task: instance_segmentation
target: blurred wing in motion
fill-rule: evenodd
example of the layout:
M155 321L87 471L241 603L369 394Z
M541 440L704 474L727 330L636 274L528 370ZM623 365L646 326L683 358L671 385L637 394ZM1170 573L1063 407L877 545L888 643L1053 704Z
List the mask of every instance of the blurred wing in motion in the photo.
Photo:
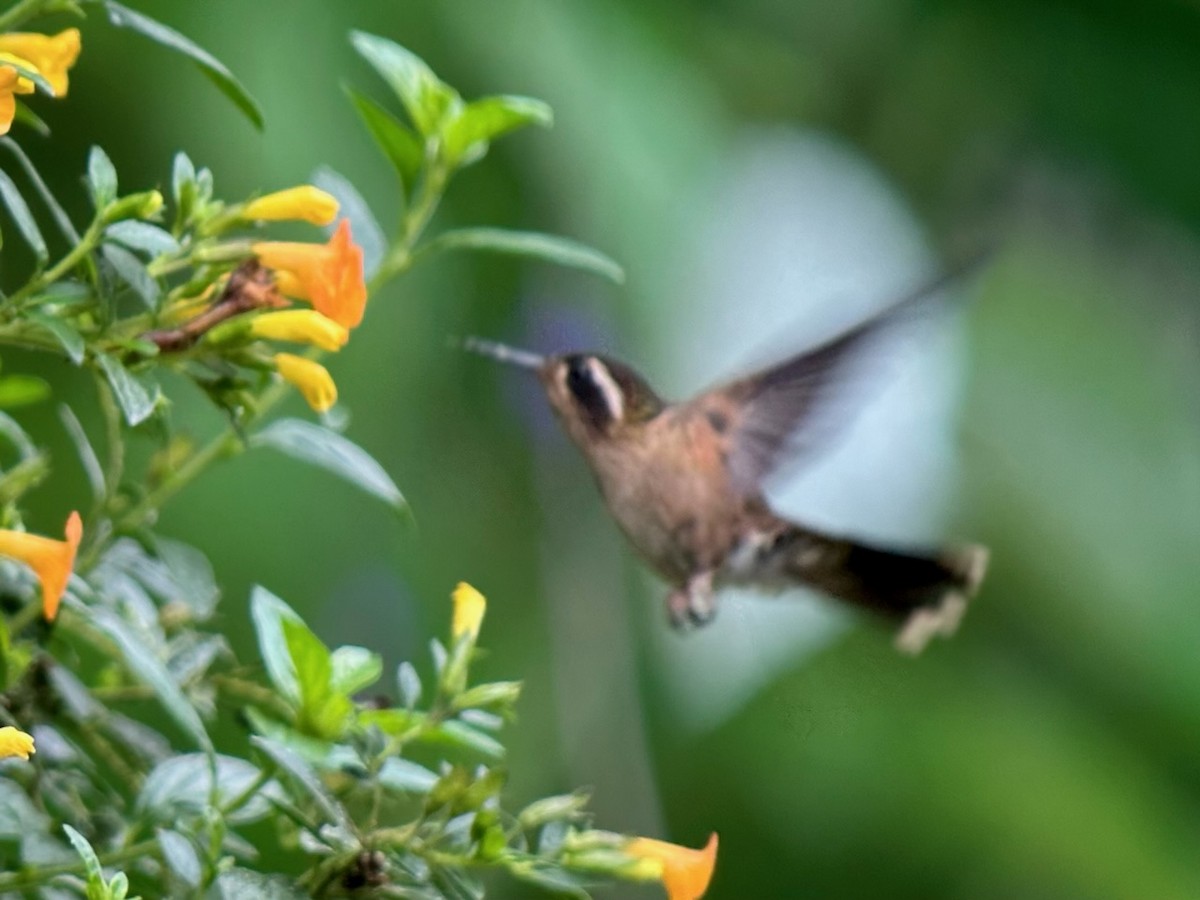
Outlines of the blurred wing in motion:
M748 495L758 494L762 481L789 458L821 448L829 443L838 425L846 424L858 406L850 396L857 365L872 347L904 321L913 320L946 285L976 268L982 259L981 255L945 274L857 326L819 346L755 374L704 393L686 404L685 415L706 416L714 429L726 436L729 469L735 488Z

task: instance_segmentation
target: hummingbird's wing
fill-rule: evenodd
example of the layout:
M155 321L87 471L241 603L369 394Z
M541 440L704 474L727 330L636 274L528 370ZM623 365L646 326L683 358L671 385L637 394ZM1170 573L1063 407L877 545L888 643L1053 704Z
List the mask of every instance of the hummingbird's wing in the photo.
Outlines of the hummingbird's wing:
M724 447L729 472L735 489L747 495L758 494L763 480L785 460L828 444L836 425L847 422L856 406L853 387L862 383L860 363L881 340L903 323L930 309L923 301L939 293L948 283L975 269L987 256L980 255L951 270L858 325L816 347L755 374L711 390L687 402L681 412L687 417L705 417Z
M704 416L725 445L728 470L735 488L745 495L758 493L762 482L787 458L825 444L830 435L831 414L845 408L844 398L852 381L853 362L877 335L883 323L872 320L816 348L750 376L706 392L687 403L685 415Z

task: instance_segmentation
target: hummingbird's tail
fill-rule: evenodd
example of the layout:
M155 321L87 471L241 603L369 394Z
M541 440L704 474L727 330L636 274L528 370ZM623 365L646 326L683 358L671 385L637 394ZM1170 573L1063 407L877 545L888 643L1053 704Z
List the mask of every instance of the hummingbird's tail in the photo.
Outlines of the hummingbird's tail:
M821 534L795 526L781 536L787 546L784 568L786 574L831 596L903 622L894 642L900 651L918 655L933 636L954 634L970 599L976 594L988 566L989 551L981 545L967 545L929 552L891 550Z

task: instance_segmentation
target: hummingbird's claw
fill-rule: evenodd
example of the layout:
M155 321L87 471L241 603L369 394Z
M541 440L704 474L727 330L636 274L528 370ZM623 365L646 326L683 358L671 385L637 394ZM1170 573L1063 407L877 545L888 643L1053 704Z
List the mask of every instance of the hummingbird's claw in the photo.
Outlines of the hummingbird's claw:
M673 590L668 596L666 605L671 626L677 630L685 630L691 627L701 627L712 621L716 613L715 595L712 584L713 578L712 572L704 572L692 577L685 588Z

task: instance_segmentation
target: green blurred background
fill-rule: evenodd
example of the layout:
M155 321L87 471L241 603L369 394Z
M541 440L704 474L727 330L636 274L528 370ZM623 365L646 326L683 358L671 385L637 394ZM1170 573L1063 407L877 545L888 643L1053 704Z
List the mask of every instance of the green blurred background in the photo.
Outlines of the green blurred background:
M433 226L488 224L561 232L600 247L627 267L625 286L502 257L442 256L372 299L366 323L331 365L351 417L347 433L384 463L413 505L415 530L349 487L264 450L235 460L193 486L165 513L162 530L209 551L225 588L224 616L245 658L253 658L245 598L258 581L300 608L327 641L359 643L428 669L427 638L445 632L450 588L465 578L490 597L482 676L526 679L521 719L511 731L513 800L591 784L601 826L701 845L711 829L722 835L713 898L1200 898L1200 121L1200 7L1186 3L862 0L817 4L764 0L330 2L318 0L134 2L221 56L263 104L268 126L260 136L185 61L93 18L66 102L36 104L55 132L54 143L16 132L55 189L86 215L80 177L90 143L106 147L127 189L164 185L176 149L213 168L222 197L291 185L326 163L350 177L388 227L399 213L396 185L340 90L346 81L394 104L345 39L352 26L385 35L411 48L465 95L524 92L554 105L556 126L507 138L456 180ZM758 350L794 350L911 288L942 259L987 239L1003 247L950 322L898 354L915 360L830 462L780 489L795 516L881 538L967 537L992 546L993 571L959 635L914 661L893 653L888 632L805 597L731 601L708 633L683 639L666 632L657 587L623 548L581 464L520 376L447 349L447 335L475 333L552 348L597 345L631 361L675 395L761 362ZM31 412L33 432L54 451L59 469L33 522L51 532L86 489L52 408ZM203 431L219 424L196 396L177 395L176 425ZM89 389L63 368L62 390Z

